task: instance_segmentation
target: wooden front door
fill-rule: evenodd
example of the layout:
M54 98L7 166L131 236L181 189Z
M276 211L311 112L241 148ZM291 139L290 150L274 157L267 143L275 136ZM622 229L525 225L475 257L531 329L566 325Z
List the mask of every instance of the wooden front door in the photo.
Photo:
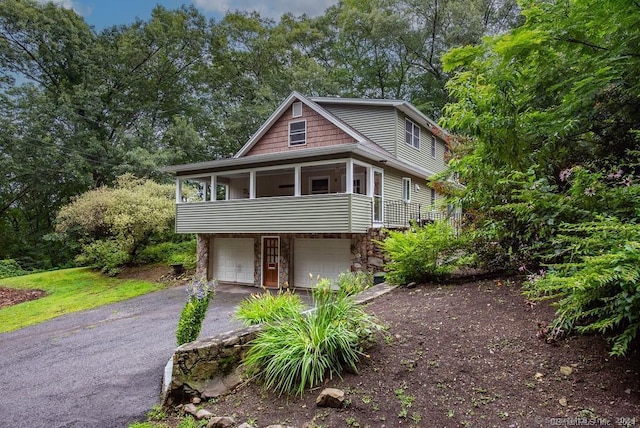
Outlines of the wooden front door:
M278 265L279 253L279 238L264 238L263 243L263 283L264 287L273 288L278 288L278 275L279 269Z

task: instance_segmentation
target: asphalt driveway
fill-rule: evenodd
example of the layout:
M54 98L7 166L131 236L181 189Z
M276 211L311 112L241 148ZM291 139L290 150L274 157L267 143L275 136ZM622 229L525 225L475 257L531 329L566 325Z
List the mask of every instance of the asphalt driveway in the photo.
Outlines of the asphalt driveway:
M56 428L61 427L125 427L131 422L144 419L147 412L159 399L163 370L175 347L175 329L185 298L184 287L174 287L135 298L127 301L61 317L35 326L0 335L0 427ZM205 337L231 330L242 325L231 318L235 306L256 288L219 285L214 298L209 307L200 337Z

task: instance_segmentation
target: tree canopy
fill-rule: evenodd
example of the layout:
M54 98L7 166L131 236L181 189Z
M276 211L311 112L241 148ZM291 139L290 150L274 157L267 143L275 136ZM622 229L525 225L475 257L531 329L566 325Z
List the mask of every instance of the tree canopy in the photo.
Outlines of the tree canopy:
M401 98L410 100L435 117L447 98L444 87L447 77L439 58L451 46L478 43L483 34L493 34L515 25L519 15L513 0L433 0L395 0L341 1L318 17L283 15L277 22L253 13L229 13L219 21L208 21L193 6L172 10L157 6L149 19L96 31L73 11L54 4L25 0L0 1L0 214L0 258L15 257L23 263L60 264L71 255L54 249L54 242L42 239L53 230L57 210L85 191L112 184L124 172L160 180L159 166L227 157L244 144L282 99L294 89L309 95Z
M525 23L505 34L485 38L482 44L454 49L444 56L444 70L456 73L446 84L453 101L444 108L444 124L461 135L454 151L457 155L449 172L457 174L466 186L459 194L461 202L476 215L477 242L488 247L485 260L529 272L528 293L533 298L556 298L557 317L549 333L555 337L573 331L613 333L612 354L623 354L640 329L640 271L637 260L640 256L640 186L637 180L640 164L640 21L640 3L632 0L572 0L555 2L527 0L522 2Z

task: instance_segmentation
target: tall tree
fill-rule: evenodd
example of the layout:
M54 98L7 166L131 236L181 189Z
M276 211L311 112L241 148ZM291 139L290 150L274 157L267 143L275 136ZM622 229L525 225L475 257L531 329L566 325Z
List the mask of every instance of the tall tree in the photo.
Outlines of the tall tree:
M0 179L0 230L3 246L0 257L47 251L45 246L36 244L44 233L51 231L56 211L74 195L88 189L111 183L120 173L133 172L143 176L156 176L158 165L206 159L216 155L216 145L204 142L212 127L196 91L199 82L195 79L197 66L210 62L205 49L207 23L195 9L166 10L158 6L149 21L111 28L97 35L74 12L49 3L41 4L28 0L8 0L0 4L0 60L2 79L0 149L2 172Z

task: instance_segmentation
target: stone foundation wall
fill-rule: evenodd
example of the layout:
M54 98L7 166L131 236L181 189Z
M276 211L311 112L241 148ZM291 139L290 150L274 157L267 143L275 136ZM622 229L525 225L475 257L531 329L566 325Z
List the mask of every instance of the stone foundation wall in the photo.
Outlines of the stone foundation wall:
M293 255L293 243L296 238L319 239L349 239L351 243L351 250L350 259L352 272L367 271L374 273L382 271L384 263L386 262L384 254L374 241L386 238L386 230L379 228L370 228L366 234L350 234L346 233L326 234L309 233L301 234L222 234L215 235L209 234L198 234L197 240L198 246L197 266L196 270L197 274L206 274L211 279L212 274L209 270L209 240L214 237L237 238L254 238L254 284L257 286L261 285L262 267L262 237L269 236L278 236L280 240L280 258L279 262L280 274L279 280L282 287L291 284L291 278Z
M208 280L212 279L208 269L209 259L209 240L207 235L199 234L197 235L196 258L196 276L199 277L206 276Z

